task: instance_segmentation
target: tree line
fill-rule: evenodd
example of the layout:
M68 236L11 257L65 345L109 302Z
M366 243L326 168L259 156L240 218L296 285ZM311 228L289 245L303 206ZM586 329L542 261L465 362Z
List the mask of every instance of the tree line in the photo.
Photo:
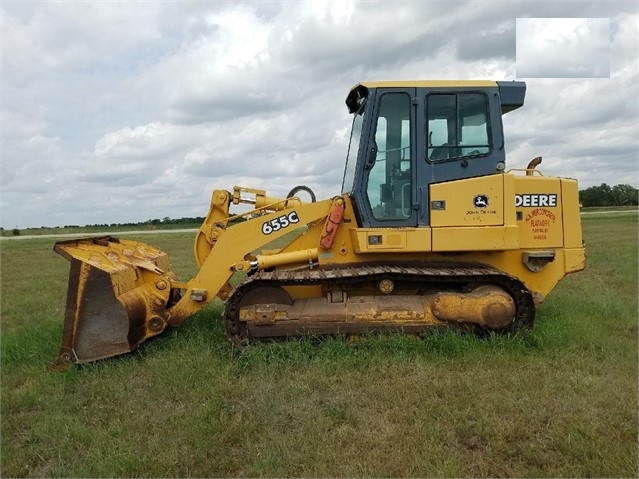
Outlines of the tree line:
M612 206L630 206L639 204L639 190L635 187L625 184L616 185L612 187L604 183L598 186L593 186L579 191L579 198L583 207Z

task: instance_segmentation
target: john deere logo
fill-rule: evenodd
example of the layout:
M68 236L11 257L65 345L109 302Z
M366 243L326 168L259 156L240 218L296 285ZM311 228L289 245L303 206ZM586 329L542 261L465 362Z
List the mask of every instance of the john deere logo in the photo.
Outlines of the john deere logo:
M488 207L488 197L485 195L476 195L473 201L475 209L476 208L484 208Z

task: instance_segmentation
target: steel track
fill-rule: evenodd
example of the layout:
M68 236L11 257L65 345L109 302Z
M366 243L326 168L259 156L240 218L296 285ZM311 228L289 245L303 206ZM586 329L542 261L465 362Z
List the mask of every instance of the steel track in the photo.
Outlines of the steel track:
M239 313L241 300L248 292L262 287L309 286L318 285L346 290L357 287L375 287L381 279L388 279L416 290L426 291L435 288L454 290L461 290L482 285L494 285L503 289L513 297L516 305L516 313L513 321L507 326L496 331L508 332L532 326L536 314L531 293L519 280L492 267L473 264L430 263L417 265L352 265L302 270L294 270L261 271L246 277L230 294L225 306L224 319L227 335L233 344L240 347L247 345L252 339L245 324L239 320ZM310 328L308 332L324 334L339 333L355 334L373 330L388 330L392 328L385 325L371 326L369 322L363 327L351 323L347 324L339 323L339 329L325 331ZM290 330L280 330L275 323L263 336L277 337L291 335ZM433 326L411 326L403 328L406 332L417 333L431 329ZM475 325L461 325L479 332L488 330ZM292 335L301 335L305 333L296 333Z

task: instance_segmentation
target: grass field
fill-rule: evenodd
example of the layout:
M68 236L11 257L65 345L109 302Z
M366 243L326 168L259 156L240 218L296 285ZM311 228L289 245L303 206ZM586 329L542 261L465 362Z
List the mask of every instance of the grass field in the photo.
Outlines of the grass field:
M2 388L0 477L314 476L402 476L637 477L637 365L638 355L637 314L637 213L612 216L595 215L582 218L588 255L588 270L566 278L539 309L535 331L512 338L498 337L480 338L448 332L419 337L373 336L352 343L339 338L256 345L239 354L226 342L219 319L221 306L213 303L180 328L146 344L131 355L55 373L44 371L59 349L69 263L53 253L51 238L1 242L1 344ZM146 235L141 239L168 251L177 274L186 279L195 273L190 234L175 233L170 235Z

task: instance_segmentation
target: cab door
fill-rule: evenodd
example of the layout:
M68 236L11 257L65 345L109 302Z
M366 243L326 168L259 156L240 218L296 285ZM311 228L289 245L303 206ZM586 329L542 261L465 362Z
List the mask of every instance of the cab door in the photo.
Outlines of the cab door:
M364 156L362 173L355 189L356 198L363 226L371 227L412 227L417 225L419 203L417 203L415 188L416 181L415 160L416 131L415 124L416 117L415 88L397 89L382 89L375 91L374 111L368 138L367 149L362 152Z

